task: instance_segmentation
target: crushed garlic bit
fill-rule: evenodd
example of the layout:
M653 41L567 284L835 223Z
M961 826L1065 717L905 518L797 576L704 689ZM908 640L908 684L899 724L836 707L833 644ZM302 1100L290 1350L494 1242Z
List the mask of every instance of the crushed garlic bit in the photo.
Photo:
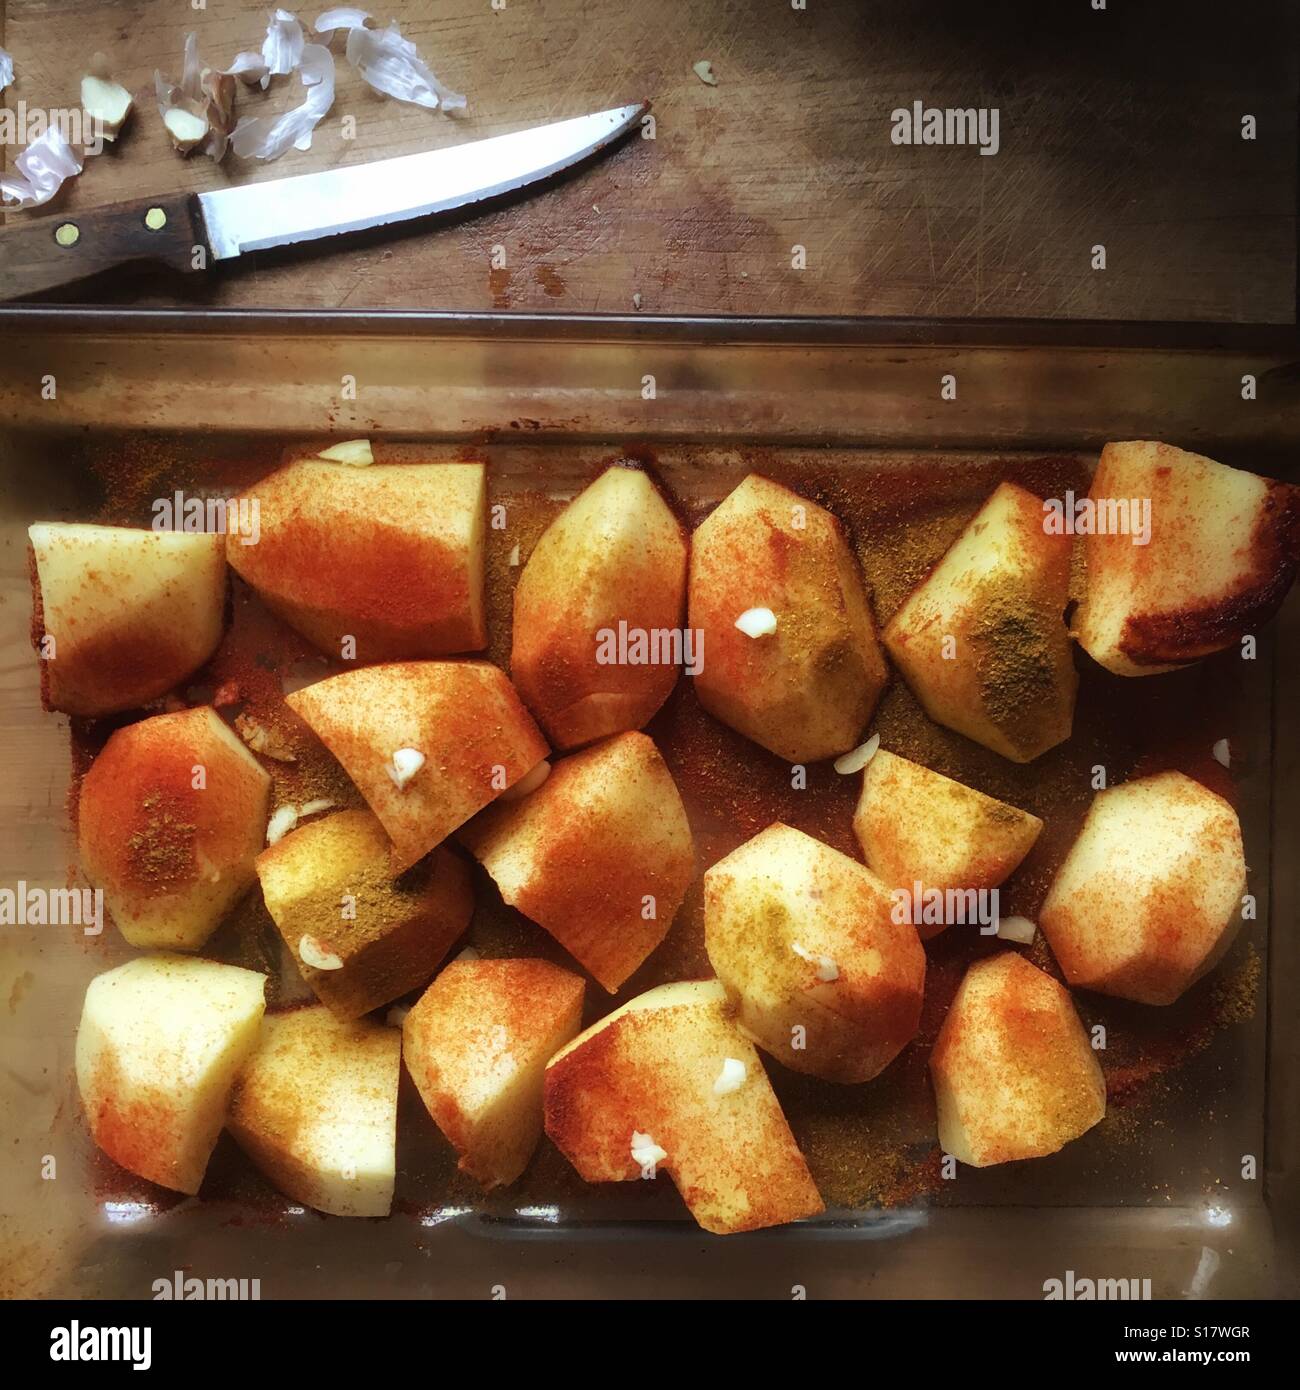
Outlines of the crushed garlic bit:
M253 716L245 712L235 717L234 726L248 747L255 752L279 762L297 762L297 757L287 739L279 730L265 726Z
M837 773L846 775L858 772L869 764L876 754L880 745L880 734L873 735L861 745L836 759L833 765Z
M718 1077L714 1081L712 1089L715 1096L723 1096L737 1091L747 1079L747 1069L743 1061L732 1058L725 1058Z
M1230 752L1229 743L1226 738L1220 738L1213 746L1212 752L1215 759L1225 768L1230 767Z
M717 78L713 72L710 60L702 59L693 64L693 70L703 83L712 86L717 86Z
M385 1020L388 1026L398 1028L403 1026L406 1018L410 1012L410 1006L394 1005L388 1009Z
M332 800L325 798L317 798L304 803L299 809L300 818L304 818L332 808L337 804Z
M373 464L374 460L372 446L369 439L355 439L338 443L322 450L316 455L317 459L357 466L367 466Z
M342 969L344 963L338 955L325 946L316 938L305 933L300 939L298 953L303 962L312 968L324 971L332 971Z
M839 977L838 965L832 957L811 951L803 946L800 942L796 941L791 944L792 951L801 959L817 966L817 978L823 982L835 982Z
M668 1157L667 1152L657 1144L649 1134L633 1130L630 1149L632 1158L643 1170L648 1168L652 1169Z
M735 621L734 626L744 634L754 639L774 633L777 629L777 617L770 608L758 607L746 610Z
M391 760L387 770L391 779L399 790L404 789L425 764L425 756L419 750L407 747L396 750L391 756Z
M266 839L268 846L276 844L297 825L299 814L298 807L290 804L277 808L270 817L267 828Z
M509 565L516 568L520 562L520 548L519 544L515 544L512 548L509 555Z
M551 764L544 759L500 795L501 801L511 801L523 798L539 788L547 779L551 771Z
M1009 917L1000 917L996 934L999 939L1010 941L1020 944L1029 944L1033 942L1037 929L1033 922L1022 916L1011 916Z

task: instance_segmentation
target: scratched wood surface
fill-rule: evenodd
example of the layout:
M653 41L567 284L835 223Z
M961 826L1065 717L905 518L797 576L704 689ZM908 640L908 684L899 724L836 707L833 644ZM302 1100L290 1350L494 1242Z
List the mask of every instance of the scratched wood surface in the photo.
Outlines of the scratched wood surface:
M648 97L656 104L656 140L635 139L599 164L542 192L473 218L302 250L257 254L194 283L153 276L63 293L65 298L123 303L632 311L669 312L985 315L1292 321L1295 315L1297 11L1284 0L1177 6L1118 3L916 4L805 0L612 0L390 0L376 15L397 18L441 78L469 95L469 112L455 120L373 95L339 57L337 100L310 149L267 166L180 158L170 150L151 99L154 68L177 74L185 30L195 28L205 60L220 66L260 42L267 6L236 0L67 0L0 0L2 43L15 57L19 75L6 104L72 105L84 61L101 49L140 101L133 127L111 154L98 158L55 207L67 211L151 193L287 175L441 145ZM998 106L1002 148L991 158L971 148L899 147L890 142L890 111L919 99L932 106ZM244 113L284 109L299 99L296 80L279 80L270 93L241 97ZM691 64L710 58L718 85L705 85ZM1241 139L1242 116L1256 117L1257 139ZM1095 244L1106 246L1107 269L1090 267ZM806 247L806 269L791 268L793 246ZM343 116L355 116L356 139L344 139ZM493 271L490 252L500 245L508 263Z

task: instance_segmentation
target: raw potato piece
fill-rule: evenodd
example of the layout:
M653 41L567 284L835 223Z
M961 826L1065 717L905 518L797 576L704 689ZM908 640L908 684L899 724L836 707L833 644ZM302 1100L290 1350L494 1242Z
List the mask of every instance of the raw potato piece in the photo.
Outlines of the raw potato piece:
M792 1069L842 1083L862 1082L878 1075L915 1035L920 1019L926 960L915 926L894 922L892 895L867 869L829 846L789 826L775 823L714 865L704 876L706 948L713 968L739 1011L739 1021L765 1050Z
M866 767L853 825L868 866L891 888L952 889L992 890L1005 881L1021 862L1042 832L1042 820L912 761L881 749ZM944 931L944 925L917 925L924 940Z
M93 886L103 889L105 903L126 940L135 947L198 950L255 879L254 861L265 840L270 776L210 706L155 716L115 731L82 782L77 814L81 867Z
M523 1172L542 1134L544 1074L548 1059L575 1036L581 1027L584 987L581 978L546 962L533 959L458 960L446 967L407 1015L403 1027L403 1057L431 1117L460 1154L459 1166L487 1188L513 1183Z
M662 705L676 682L679 667L671 661L616 664L600 661L605 645L624 623L629 633L680 633L685 599L687 550L681 527L647 476L636 469L613 466L574 499L542 535L523 569L515 592L511 674L521 694L554 745L564 750L644 725Z
M1052 1154L1099 1122L1105 1115L1106 1092L1103 1074L1067 990L1014 951L976 961L966 972L936 1041L930 1061L938 1112L939 1141L946 1153L977 1168Z
M473 463L395 464L360 468L341 463L300 459L259 482L247 495L259 504L260 539L254 545L233 534L226 539L229 564L260 594L267 606L332 658L340 658L345 635L356 638L355 659L361 663L442 656L484 648L487 640L483 603L483 547L486 507L485 466Z
M701 705L718 719L792 764L837 757L857 745L888 677L860 571L836 518L820 506L758 475L749 475L699 527L692 540L688 624L703 633L703 668L694 681ZM772 610L777 624L775 632L752 638L736 627L737 619L755 608Z
M545 1072L546 1132L587 1182L641 1180L646 1156L633 1157L633 1135L646 1136L665 1153L656 1166L669 1174L694 1218L704 1230L721 1235L773 1226L819 1214L824 1207L754 1047L733 1018L720 983L711 981L663 985L637 997L595 1024L553 1057ZM744 1075L738 1086L719 1095L717 1083L729 1063L740 1063Z
M340 1019L354 1019L426 983L469 922L474 903L468 864L444 846L395 881L389 866L390 843L377 819L367 810L343 810L300 827L260 854L255 862L266 905L305 980ZM310 955L326 954L340 962L337 968L319 969L303 958L303 937Z
M114 1161L131 1172L167 1188L192 1195L197 1193L223 1124L235 1075L256 1043L264 1006L265 975L198 958L162 954L137 958L90 981L76 1038L75 1065L81 1099L93 1140Z
M388 1215L394 1186L397 1102L402 1034L396 1029L363 1021L341 1022L325 1006L315 1005L266 1016L257 1046L237 1078L228 1127L237 1141L274 1185L288 1197L331 1215L371 1217Z
M1182 773L1166 772L1134 780L1098 794L1040 912L1040 924L1069 984L1149 1004L1171 1004L1221 960L1239 930L1247 873L1237 813L1225 800Z
M1084 535L1087 589L1074 617L1074 636L1094 659L1117 675L1140 676L1164 672L1230 646L1271 617L1288 591L1300 562L1300 488L1236 470L1199 455L1149 440L1106 444L1089 493L1099 513L1124 499L1131 508L1149 503L1150 536L1147 544L1135 544L1131 511L1129 532Z
M316 733L350 776L392 840L392 866L395 873L408 868L547 756L548 747L506 676L496 666L480 662L411 662L365 667L323 680L287 696L287 703Z
M225 616L226 570L220 535L168 532L107 526L48 523L28 528L34 562L32 644L40 651L43 641L53 640L53 655L41 660L42 698L45 708L85 717L96 717L140 707L170 691L210 659L221 639Z
M460 837L497 883L505 901L551 933L607 990L614 993L665 937L693 875L694 857L691 833L677 786L649 736L629 731L557 762L540 789L516 802L500 802L466 828Z
M1046 534L1042 501L1024 489L1005 481L998 487L924 582L914 591L885 628L885 644L930 718L1016 762L1027 763L1070 736L1077 680L1063 614L1069 598L1071 536Z

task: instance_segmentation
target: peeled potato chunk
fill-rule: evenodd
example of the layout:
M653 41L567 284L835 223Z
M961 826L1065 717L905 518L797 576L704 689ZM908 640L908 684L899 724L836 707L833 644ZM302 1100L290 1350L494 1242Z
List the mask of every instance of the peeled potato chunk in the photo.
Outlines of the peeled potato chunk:
M888 887L926 890L973 889L979 891L994 889L1008 878L1035 843L1044 823L1037 817L900 756L880 748L867 765L853 824L867 864ZM944 930L946 922L935 925L916 923L921 937L926 940Z
M677 787L650 737L629 731L558 761L540 788L518 801L497 803L468 826L459 836L496 882L504 900L550 933L612 994L661 942L680 906L694 871L692 836Z
M1018 763L1029 762L1071 735L1077 680L1064 614L1069 597L1071 537L1046 532L1042 500L1014 484L1005 482L998 487L922 584L912 593L885 628L885 643L929 718Z
M1078 837L1054 881L1038 920L1070 985L1155 1005L1171 1004L1221 960L1240 928L1247 873L1237 813L1224 799L1180 772L1163 772L1098 792Z
M648 1179L661 1169L670 1176L694 1218L704 1230L723 1235L773 1226L819 1214L824 1207L754 1047L732 1015L718 981L666 984L636 997L579 1035L550 1060L545 1077L545 1128L548 1135L588 1183Z
M45 708L87 718L138 708L167 693L206 662L218 647L225 622L226 570L221 536L213 534L170 532L97 525L42 523L28 528L34 562L33 644L41 654L42 698Z
M235 1139L278 1190L295 1200L332 1215L370 1217L389 1215L394 1187L397 1104L402 1036L397 1029L361 1020L342 1021L321 1004L266 1016L257 1046L238 1075L227 1125Z
M1053 1154L1104 1118L1107 1094L1102 1071L1066 989L1014 951L980 959L967 970L931 1052L930 1067L937 1105L940 1143L945 1151L962 1162L978 1167Z
M460 1155L459 1166L488 1189L513 1182L522 1174L540 1138L543 1126L543 1091L546 1063L581 1027L584 987L582 979L545 961L533 959L456 960L442 972L407 1015L403 1025L403 1054L407 1068L432 1118Z
M168 1189L196 1194L225 1120L230 1093L238 1070L255 1045L264 1007L264 974L199 958L161 954L136 958L95 978L89 985L76 1038L75 1063L80 1096L94 1143L120 1166Z
M426 983L469 922L474 903L468 864L444 846L395 880L390 869L390 843L375 815L363 810L343 810L302 826L259 854L255 864L266 905L304 977L320 999L341 1019L354 1019Z
M391 840L394 873L409 867L545 758L549 748L506 676L491 663L461 661L392 663L348 671L287 695L287 703L310 726L351 777Z
M749 475L700 525L692 540L689 589L689 625L703 633L703 668L695 677L695 691L706 711L763 747L794 764L840 756L857 744L888 677L860 570L836 518L822 507L759 475ZM761 609L752 637L736 623Z
M1074 616L1074 635L1092 658L1117 675L1140 676L1168 671L1228 647L1273 615L1291 586L1300 560L1300 488L1260 477L1152 440L1106 444L1088 496L1094 512L1083 538L1087 588ZM1143 537L1143 510L1150 532Z
M553 743L564 750L644 725L661 706L675 684L684 653L680 642L685 596L687 547L680 525L648 477L638 469L613 466L575 498L542 535L524 567L515 591L511 675L524 699ZM622 650L619 645L620 631L627 635Z
M254 860L264 841L271 777L210 706L203 706L146 719L115 731L83 779L77 812L81 867L94 887L102 889L107 907L127 942L139 948L198 950L255 879Z
M259 594L268 607L328 655L366 663L441 656L483 649L487 641L483 599L483 549L486 508L486 469L481 463L380 464L365 467L315 460L297 460L258 482L247 495L258 504L260 536L253 545L233 533L227 537L228 562ZM342 646L347 636L356 639L351 657Z
M716 973L737 1008L739 1021L765 1050L792 1069L839 1082L862 1082L878 1075L914 1036L919 1025L926 966L924 951L911 921L896 922L892 894L866 868L820 841L786 825L773 824L714 865L704 876L706 948Z

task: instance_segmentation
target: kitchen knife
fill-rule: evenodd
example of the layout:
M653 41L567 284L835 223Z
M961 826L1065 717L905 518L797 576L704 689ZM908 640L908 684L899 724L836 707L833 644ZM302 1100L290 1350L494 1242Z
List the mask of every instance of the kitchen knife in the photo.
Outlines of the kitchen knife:
M59 286L127 262L155 262L188 272L254 250L277 247L469 207L523 188L570 168L605 149L638 124L649 105L644 102L437 150L196 194L179 194L121 203L66 216L44 216L0 231L0 298L13 299Z

